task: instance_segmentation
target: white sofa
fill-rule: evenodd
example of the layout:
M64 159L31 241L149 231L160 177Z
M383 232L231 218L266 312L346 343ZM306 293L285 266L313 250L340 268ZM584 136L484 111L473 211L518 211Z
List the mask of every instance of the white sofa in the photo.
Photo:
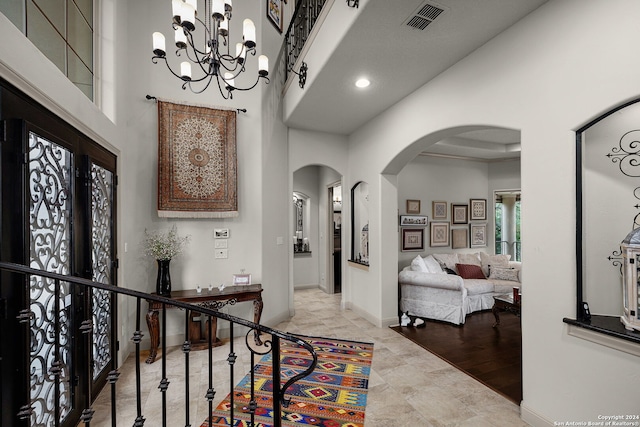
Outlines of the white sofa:
M417 256L410 265L401 270L398 277L400 291L400 310L415 316L448 322L459 325L464 324L467 315L476 311L491 309L493 305L493 296L513 292L513 286L520 287L521 263L509 259L510 255L489 255L482 252L470 254L451 253ZM487 278L475 278L483 276Z

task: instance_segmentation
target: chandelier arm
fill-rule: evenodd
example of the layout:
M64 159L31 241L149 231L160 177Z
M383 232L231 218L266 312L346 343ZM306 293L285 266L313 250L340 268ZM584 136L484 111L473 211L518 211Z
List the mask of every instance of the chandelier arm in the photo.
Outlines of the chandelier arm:
M194 81L197 82L195 83L205 80L208 76L208 80L206 84L202 89L198 90L194 90L191 84L191 83L195 82L193 81L188 82L190 90L195 94L200 94L204 92L209 86L210 85L213 78L213 75L209 75L204 78L199 80Z
M219 77L219 78L216 79L217 81L218 88L221 95L225 100L230 99L232 99L232 91L226 88L225 88L227 92L227 96L225 96L225 95L220 82L221 80L226 82L225 80Z
M243 88L234 87L234 90L243 91L247 91L252 89L256 87L259 82L261 78L265 79L268 84L271 81L265 76L258 76L258 77L255 82L251 87Z
M173 75L186 82L188 82L188 80L184 80L181 75L177 74L171 67L168 62L167 58L164 56L159 56L155 55L157 56L152 57L152 61L154 64L158 64L157 63L156 59L163 59L165 63L165 64L169 70Z

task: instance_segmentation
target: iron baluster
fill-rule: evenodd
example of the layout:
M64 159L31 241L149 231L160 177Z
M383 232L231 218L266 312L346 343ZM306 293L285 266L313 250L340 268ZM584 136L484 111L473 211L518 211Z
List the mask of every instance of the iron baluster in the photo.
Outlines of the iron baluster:
M55 426L60 426L60 376L62 369L62 364L59 358L60 352L60 280L55 278L54 283L54 324L55 338L54 351L55 357L51 368L51 372L54 376L54 403L55 401L54 418Z
M140 329L141 303L141 299L139 296L136 301L136 330L134 333L132 340L135 345L135 352L136 360L135 358L136 374L136 394L137 416L133 425L133 427L144 427L145 419L142 414L141 389L141 378L140 355L140 345L143 334Z
M162 362L161 366L162 374L162 378L160 383L159 388L162 394L162 426L165 427L167 426L167 405L166 392L169 386L169 382L167 378L166 363L166 305L164 302L162 305Z
M185 427L190 427L189 418L189 376L189 359L191 347L189 332L190 324L190 320L191 310L185 310L185 340L183 344L183 351L185 355Z
M229 355L227 359L230 368L230 391L231 389L230 398L230 425L234 425L235 417L234 399L234 395L233 391L235 383L234 376L234 366L236 359L236 355L234 352L234 333L233 322L229 322L230 334L230 350Z

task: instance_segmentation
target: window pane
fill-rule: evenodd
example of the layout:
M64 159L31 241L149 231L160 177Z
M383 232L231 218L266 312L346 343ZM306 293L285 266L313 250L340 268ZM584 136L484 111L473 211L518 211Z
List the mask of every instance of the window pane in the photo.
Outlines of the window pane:
M27 4L27 37L48 58L65 74L65 56L66 44L64 40L60 35L51 25L47 19L43 16L39 9L34 6L33 2L29 1Z
M25 33L25 28L23 16L24 16L24 0L0 0L0 12L4 14L21 32Z
M65 26L65 0L30 0L29 3L34 2L42 12L56 28L60 34L64 35L66 33Z
M72 50L69 48L68 57L69 62L68 67L68 78L79 88L83 91L88 98L93 100L93 76L91 72Z
M80 12L71 0L69 0L69 16L67 41L70 46L91 71L93 68L93 62L92 53L93 41L92 39L93 35L90 27Z
M93 0L74 0L75 4L91 27L93 29Z

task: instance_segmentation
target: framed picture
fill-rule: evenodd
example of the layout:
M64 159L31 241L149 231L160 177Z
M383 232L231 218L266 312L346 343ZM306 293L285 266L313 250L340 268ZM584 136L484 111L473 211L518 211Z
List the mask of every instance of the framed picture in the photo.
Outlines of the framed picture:
M250 285L251 283L251 274L234 274L233 277L233 285Z
M400 226L427 226L428 220L427 216L413 215L400 215Z
M446 220L447 218L448 210L447 205L449 204L445 201L433 201L432 204L432 219L435 220Z
M402 251L420 251L424 249L424 228L403 228L402 231Z
M468 248L468 232L464 227L459 229L451 229L451 245L452 249Z
M455 204L451 203L452 211L452 224L468 224L468 205L464 204Z
M407 214L420 214L420 200L407 200L406 203L406 210Z
M283 24L283 4L282 0L267 0L267 16L269 20L276 28L282 34Z
M487 245L487 223L479 224L471 223L469 232L470 236L470 248L484 247L488 246Z
M487 220L486 211L486 199L470 199L470 208L471 220Z
M225 239L229 238L229 229L214 229L214 238L217 239Z
M449 232L450 226L449 222L430 222L430 246L433 247L449 246Z

